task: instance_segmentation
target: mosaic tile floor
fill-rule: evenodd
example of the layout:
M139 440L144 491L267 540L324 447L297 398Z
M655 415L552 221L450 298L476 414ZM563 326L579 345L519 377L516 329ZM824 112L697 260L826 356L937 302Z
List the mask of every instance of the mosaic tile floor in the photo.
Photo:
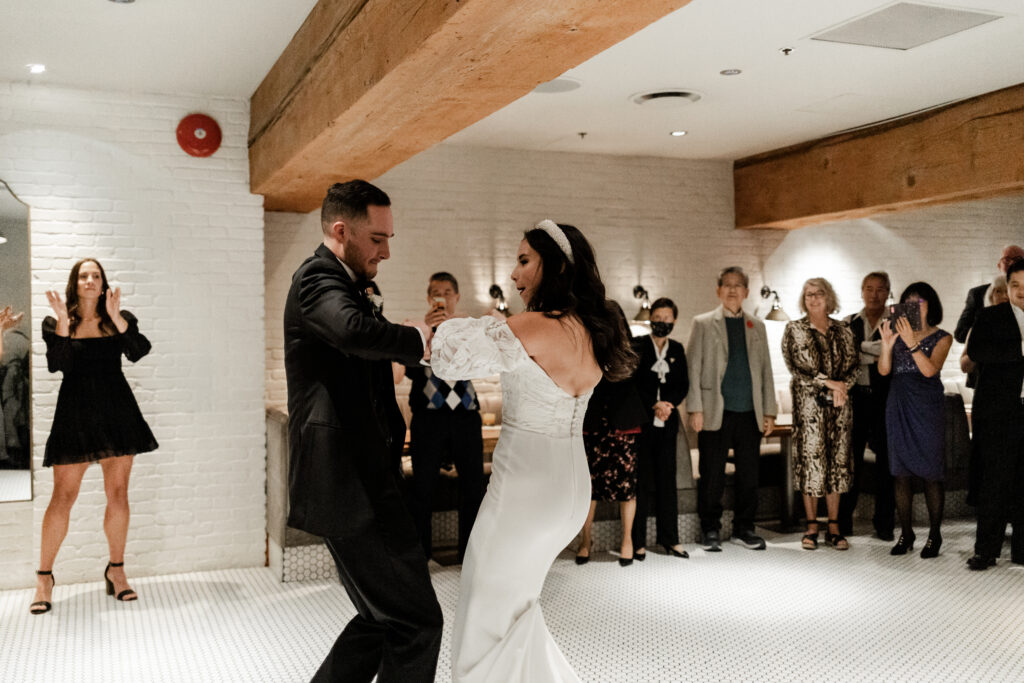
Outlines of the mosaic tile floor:
M851 538L852 549L844 553L823 547L813 552L799 550L799 534L768 535L768 551L756 552L728 543L720 554L708 554L690 545L691 559L681 560L652 553L646 562L622 569L610 553L597 553L588 566L576 567L567 552L554 564L541 601L549 628L584 681L617 683L631 681L1024 681L1024 567L1001 559L995 569L974 573L964 568L973 540L973 524L960 521L947 524L940 558L890 557L888 544L862 535ZM57 587L53 613L29 616L30 590L0 591L0 682L77 682L307 681L353 610L340 586L326 581L278 583L267 569L239 569L137 579L140 602L119 604L104 595L101 582ZM433 579L447 620L437 681L448 681L448 643L457 590L458 568L432 565Z

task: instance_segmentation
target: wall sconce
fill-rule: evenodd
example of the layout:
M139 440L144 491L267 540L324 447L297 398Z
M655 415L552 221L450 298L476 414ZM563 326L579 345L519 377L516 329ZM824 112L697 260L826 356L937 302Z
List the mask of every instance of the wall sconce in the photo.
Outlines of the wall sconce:
M507 317L510 315L509 309L505 300L503 292L499 285L493 283L489 290L489 294L494 301L493 310Z
M638 284L634 287L633 292L634 298L638 299L642 302L640 308L634 317L629 323L629 327L631 334L635 337L645 336L650 334L650 306L649 295L647 291L643 286Z
M7 242L7 238L4 236L2 232L0 232L0 244L3 244Z
M766 285L763 285L760 291L761 299L767 299L772 298L771 309L765 317L765 320L784 322L790 321L790 318L781 307L780 298L777 292Z

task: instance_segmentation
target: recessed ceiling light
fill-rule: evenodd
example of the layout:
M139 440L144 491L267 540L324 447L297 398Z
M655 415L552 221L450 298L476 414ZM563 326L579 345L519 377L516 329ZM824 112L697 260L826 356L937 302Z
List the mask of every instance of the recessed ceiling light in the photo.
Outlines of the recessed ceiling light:
M682 130L671 131L670 135L674 137L681 137L686 135L688 131Z
M38 74L45 73L46 69L45 65L41 64L26 64L26 68L28 69L31 74Z
M112 2L120 4L129 4L134 3L135 0L109 0Z
M720 75L729 76L738 75L743 72L739 69L731 68L733 69L727 69L720 71Z

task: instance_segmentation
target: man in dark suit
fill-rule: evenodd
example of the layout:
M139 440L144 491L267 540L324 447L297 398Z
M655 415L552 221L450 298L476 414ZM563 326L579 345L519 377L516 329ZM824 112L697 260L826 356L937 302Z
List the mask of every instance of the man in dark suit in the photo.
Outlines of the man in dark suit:
M885 412L891 376L878 374L877 364L881 351L881 325L887 317L886 303L891 287L888 274L878 270L865 276L862 282L864 309L847 317L860 357L857 381L850 393L853 407L852 445L854 464L853 477L849 491L840 494L839 521L839 533L847 537L853 534L853 516L863 481L865 448L869 446L876 457L874 466L875 496L873 522L878 538L888 541L893 540L895 504L893 480L889 470Z
M967 296L964 309L959 319L954 332L954 339L960 343L965 343L968 335L980 310L985 307L985 294L992 283L986 283L970 289ZM1005 274L1010 265L1019 260L1024 259L1024 248L1014 245L1007 245L1003 250L1000 259L997 264L998 269Z
M1024 260L1019 260L1007 268L1009 302L981 309L974 324L967 347L967 354L979 364L980 372L972 406L975 447L975 456L982 458L982 480L978 500L979 506L975 553L966 563L971 570L983 570L994 565L1001 551L1007 520L1012 524L1011 562L1024 564Z
M414 525L397 484L405 425L395 400L390 360L413 364L425 356L430 328L394 325L383 319L368 292L380 261L389 258L389 240L394 235L389 196L371 184L358 180L331 186L324 201L321 214L324 242L295 272L284 310L285 360L288 389L290 464L290 526L324 537L337 566L340 579L357 610L312 680L317 681L370 681L375 675L380 683L434 681L442 628L442 616Z

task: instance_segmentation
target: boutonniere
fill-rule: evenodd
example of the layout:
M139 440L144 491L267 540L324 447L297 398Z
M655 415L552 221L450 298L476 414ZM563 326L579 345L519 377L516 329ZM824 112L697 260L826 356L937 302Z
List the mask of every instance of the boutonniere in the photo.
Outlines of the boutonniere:
M754 327L753 322L749 320L746 321L746 326L751 329Z
M374 313L378 315L382 313L383 305L383 296L375 292L373 287L368 287L362 292L373 308Z

